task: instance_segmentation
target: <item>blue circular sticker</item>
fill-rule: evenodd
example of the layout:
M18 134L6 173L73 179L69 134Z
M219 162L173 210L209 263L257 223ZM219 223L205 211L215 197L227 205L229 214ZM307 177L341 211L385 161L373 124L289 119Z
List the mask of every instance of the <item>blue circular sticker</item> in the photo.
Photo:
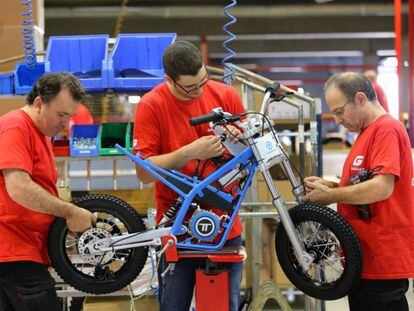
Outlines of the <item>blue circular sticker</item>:
M268 150L272 150L273 149L273 145L272 142L268 141L267 143L266 141L266 147Z
M217 215L211 212L204 211L199 213L198 213L191 218L190 223L190 231L193 236L198 239L202 241L211 241L217 236L219 229L220 224L219 219Z

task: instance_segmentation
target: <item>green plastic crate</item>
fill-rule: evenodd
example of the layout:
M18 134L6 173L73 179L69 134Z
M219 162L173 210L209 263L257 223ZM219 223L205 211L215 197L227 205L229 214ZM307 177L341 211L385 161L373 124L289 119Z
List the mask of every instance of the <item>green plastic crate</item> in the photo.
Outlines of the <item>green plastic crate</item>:
M128 123L128 125L126 135L126 150L130 152L132 152L133 148L133 139L134 123L130 122L132 123Z
M115 144L119 144L121 146L125 148L130 144L129 140L130 140L128 132L129 123L102 123L101 126L98 138L99 142L99 155L119 155L123 154L115 148Z

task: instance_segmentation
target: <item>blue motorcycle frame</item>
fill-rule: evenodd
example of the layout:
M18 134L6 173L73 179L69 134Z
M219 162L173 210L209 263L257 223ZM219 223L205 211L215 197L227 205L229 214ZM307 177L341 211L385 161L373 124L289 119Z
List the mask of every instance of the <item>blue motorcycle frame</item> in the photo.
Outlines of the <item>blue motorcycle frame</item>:
M186 175L176 170L165 170L152 163L149 159L142 159L139 153L134 155L117 144L116 148L160 182L177 193L177 199L156 227L153 215L149 213L150 228L146 230L140 229L138 224L145 228L141 218L127 204L114 197L103 201L96 197L80 198L77 202L97 214L106 214L96 226L79 235L69 234L64 219L57 219L52 226L49 238L49 250L54 267L61 277L73 286L87 292L102 294L117 290L129 284L140 272L145 262L146 246L162 246L159 256L168 249L168 244L163 244L163 240L173 238L178 255L188 253L207 254L219 251L225 243L255 174L260 173L263 177L281 221L275 235L276 254L283 270L294 285L312 297L331 300L345 296L359 278L362 270L362 253L357 236L345 219L328 207L313 203L302 203L305 192L303 182L298 182L293 167L279 140L271 122L264 114L269 103L280 99L276 85L266 91L260 113L249 112L239 115L233 115L217 107L209 114L190 119L190 125L209 123L214 133L222 138L222 143L233 156L209 175L202 179ZM283 199L277 190L269 170L273 165L282 165L298 204L288 211ZM233 143L229 133L226 129L227 124L235 124L242 132L237 143ZM203 204L226 211L222 216ZM111 266L114 261L123 267L118 270ZM123 231L123 227L136 228ZM117 202L119 208L115 208L113 202ZM112 219L118 219L122 226ZM233 191L227 192L229 186ZM118 230L112 231L114 225ZM128 250L123 253L117 250Z
M119 249L142 246L153 245L156 240L167 234L178 236L188 232L183 223L185 217L196 197L202 198L207 190L229 203L233 205L229 221L220 223L224 229L219 239L213 243L192 242L190 238L177 242L177 248L204 251L215 251L221 248L226 240L255 173L261 171L272 195L272 201L277 210L294 249L301 266L306 272L313 260L312 255L306 252L302 242L299 238L282 198L275 186L269 170L271 166L281 163L285 170L292 185L293 192L300 203L305 192L303 186L298 183L295 176L288 158L273 129L270 120L264 128L262 116L256 120L252 119L241 121L236 123L243 131L244 139L249 144L242 150L238 150L232 159L201 181L196 177L191 177L174 170L165 170L155 165L149 160L142 159L139 153L133 155L119 145L115 147L154 177L177 193L183 200L172 226L165 228L157 228L142 234L132 234L120 237L114 237L98 242L97 249L102 252ZM222 177L235 171L240 171L239 167L248 171L247 178L242 188L238 190L236 203L231 194L215 188L211 185ZM215 121L210 123L213 130L219 125L223 125L223 120L230 119L234 116L219 109L208 115L198 117L197 124ZM187 193L175 185L174 181L190 189ZM223 144L231 149L231 140L227 138ZM262 134L265 129L270 130L266 135ZM270 144L272 149L266 150L269 146ZM155 244L160 245L159 239Z

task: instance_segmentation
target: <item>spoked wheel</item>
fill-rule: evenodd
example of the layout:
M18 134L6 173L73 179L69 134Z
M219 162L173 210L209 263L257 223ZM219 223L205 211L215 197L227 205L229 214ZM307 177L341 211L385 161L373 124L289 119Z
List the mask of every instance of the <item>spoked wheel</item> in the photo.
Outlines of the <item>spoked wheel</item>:
M78 206L89 210L95 215L97 222L95 226L81 234L76 234L68 230L64 219L59 218L53 223L49 234L48 247L52 265L63 280L70 285L81 291L94 294L103 294L113 292L121 289L130 283L139 275L145 264L148 252L147 247L140 247L128 249L114 250L99 253L91 251L92 245L99 239L144 231L145 226L141 218L129 204L115 197L108 195L87 195L77 199L73 203Z
M315 298L325 300L334 300L344 297L360 276L362 268L362 252L359 241L350 225L337 213L331 209L317 204L308 203L296 206L289 211L296 231L306 250L314 259L309 270L305 272L300 265L282 223L278 227L276 234L276 252L281 266L286 275L295 286L306 294Z

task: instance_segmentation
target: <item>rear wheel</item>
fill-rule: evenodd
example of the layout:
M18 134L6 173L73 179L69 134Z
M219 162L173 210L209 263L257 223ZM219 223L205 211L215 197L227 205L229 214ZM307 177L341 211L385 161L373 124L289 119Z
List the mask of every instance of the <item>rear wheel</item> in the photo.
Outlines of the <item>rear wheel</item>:
M308 271L304 271L301 267L282 223L278 227L276 234L276 252L281 266L286 275L295 286L306 294L315 298L325 300L334 300L344 297L359 278L362 270L362 252L358 238L351 227L342 216L331 209L321 205L310 203L299 205L291 209L289 213L297 233L307 252L314 257L314 261Z
M77 199L73 203L90 211L95 215L97 222L95 226L82 234L78 234L68 231L65 219L57 218L50 229L48 244L52 265L61 278L70 285L81 291L94 294L103 294L113 292L121 289L130 283L139 275L145 264L148 252L147 247L142 247L118 250L113 250L102 253L95 253L90 251L92 243L99 239L145 231L145 226L141 218L129 204L113 196L97 194L99 195L87 195Z

